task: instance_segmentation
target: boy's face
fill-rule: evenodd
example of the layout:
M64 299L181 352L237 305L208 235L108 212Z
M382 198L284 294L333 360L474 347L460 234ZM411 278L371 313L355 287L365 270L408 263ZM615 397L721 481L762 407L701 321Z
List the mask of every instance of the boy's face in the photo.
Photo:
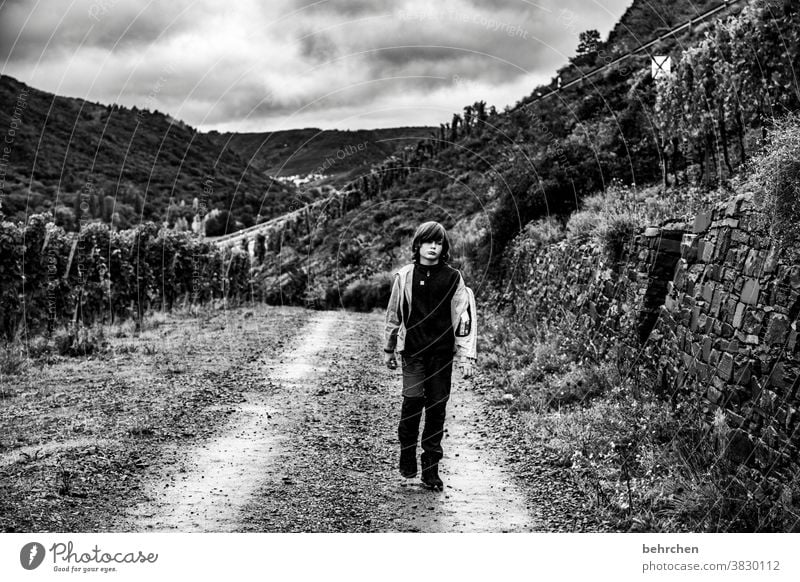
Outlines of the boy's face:
M432 262L438 261L442 253L442 242L440 241L433 240L420 243L420 258Z

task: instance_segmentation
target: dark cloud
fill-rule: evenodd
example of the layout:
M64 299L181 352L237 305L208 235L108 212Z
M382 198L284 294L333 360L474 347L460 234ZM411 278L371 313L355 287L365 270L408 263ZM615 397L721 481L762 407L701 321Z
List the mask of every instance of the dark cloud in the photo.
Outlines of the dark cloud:
M366 15L376 14L389 12L397 3L390 0L326 0L321 2L312 0L293 0L293 6L295 10L301 10L304 15L323 14L334 14L340 16L351 18Z
M316 33L309 31L299 37L299 42L302 56L311 59L313 62L318 63L329 61L340 55L340 47L331 36L323 32Z
M119 0L11 0L0 4L0 59L7 60L2 72L48 91L104 102L116 101L128 105L146 103L199 127L264 129L286 121L325 127L353 116L356 123L393 123L406 115L405 125L436 123L468 102L483 98L501 108L529 93L537 82L547 79L574 53L580 31L597 27L605 35L631 0L445 0L435 3L425 0L235 0L162 0L134 2Z
M79 49L92 48L111 50L126 50L163 39L191 27L198 15L182 11L187 2L137 5L118 0L82 0L68 3L58 0L43 0L39 2L21 1L5 3L0 11L0 59L17 61L22 60L37 60L41 57Z
M409 64L423 65L447 63L464 59L464 53L459 47L441 46L411 45L413 46L383 47L376 49L369 54L369 60L373 69L383 70L387 74L406 68Z

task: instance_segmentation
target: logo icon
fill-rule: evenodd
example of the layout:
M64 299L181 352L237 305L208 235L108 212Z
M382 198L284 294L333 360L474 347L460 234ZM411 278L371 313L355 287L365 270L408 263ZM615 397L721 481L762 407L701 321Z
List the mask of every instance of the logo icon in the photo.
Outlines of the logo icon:
M20 562L23 568L27 570L33 570L40 566L45 557L45 549L43 545L37 542L31 542L24 545L20 553Z

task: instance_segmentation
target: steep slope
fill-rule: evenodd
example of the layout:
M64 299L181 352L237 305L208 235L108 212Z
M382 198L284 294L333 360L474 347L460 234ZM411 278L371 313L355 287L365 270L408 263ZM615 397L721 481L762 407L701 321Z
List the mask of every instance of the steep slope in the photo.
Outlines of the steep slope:
M113 221L122 229L148 220L173 222L181 216L192 222L194 198L207 209L230 210L232 218L228 227L253 225L258 217L271 217L288 209L295 190L273 180L245 162L234 150L224 148L187 125L158 112L93 103L78 99L56 96L28 86L8 76L0 78L0 127L13 128L12 142L3 156L4 179L2 209L8 220L24 220L31 214L45 210L58 211L59 222L72 229L83 218ZM80 209L81 191L87 206Z

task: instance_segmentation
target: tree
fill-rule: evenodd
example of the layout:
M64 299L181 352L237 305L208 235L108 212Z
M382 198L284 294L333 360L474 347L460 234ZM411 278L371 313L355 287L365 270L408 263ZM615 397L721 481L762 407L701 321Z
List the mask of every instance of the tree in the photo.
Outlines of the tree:
M601 43L600 33L595 28L579 33L579 42L576 53L576 57L595 55L597 52Z
M75 195L73 218L76 223L79 223L82 217L83 213L81 209L81 197L79 193Z
M228 210L223 210L215 214L208 216L206 224L205 235L211 237L224 235L235 230L232 218Z
M256 235L254 253L258 264L263 264L266 252L266 236L261 232Z
M108 223L112 223L112 216L114 212L115 203L115 199L110 196L105 196L103 199L103 211L102 218L104 222Z

